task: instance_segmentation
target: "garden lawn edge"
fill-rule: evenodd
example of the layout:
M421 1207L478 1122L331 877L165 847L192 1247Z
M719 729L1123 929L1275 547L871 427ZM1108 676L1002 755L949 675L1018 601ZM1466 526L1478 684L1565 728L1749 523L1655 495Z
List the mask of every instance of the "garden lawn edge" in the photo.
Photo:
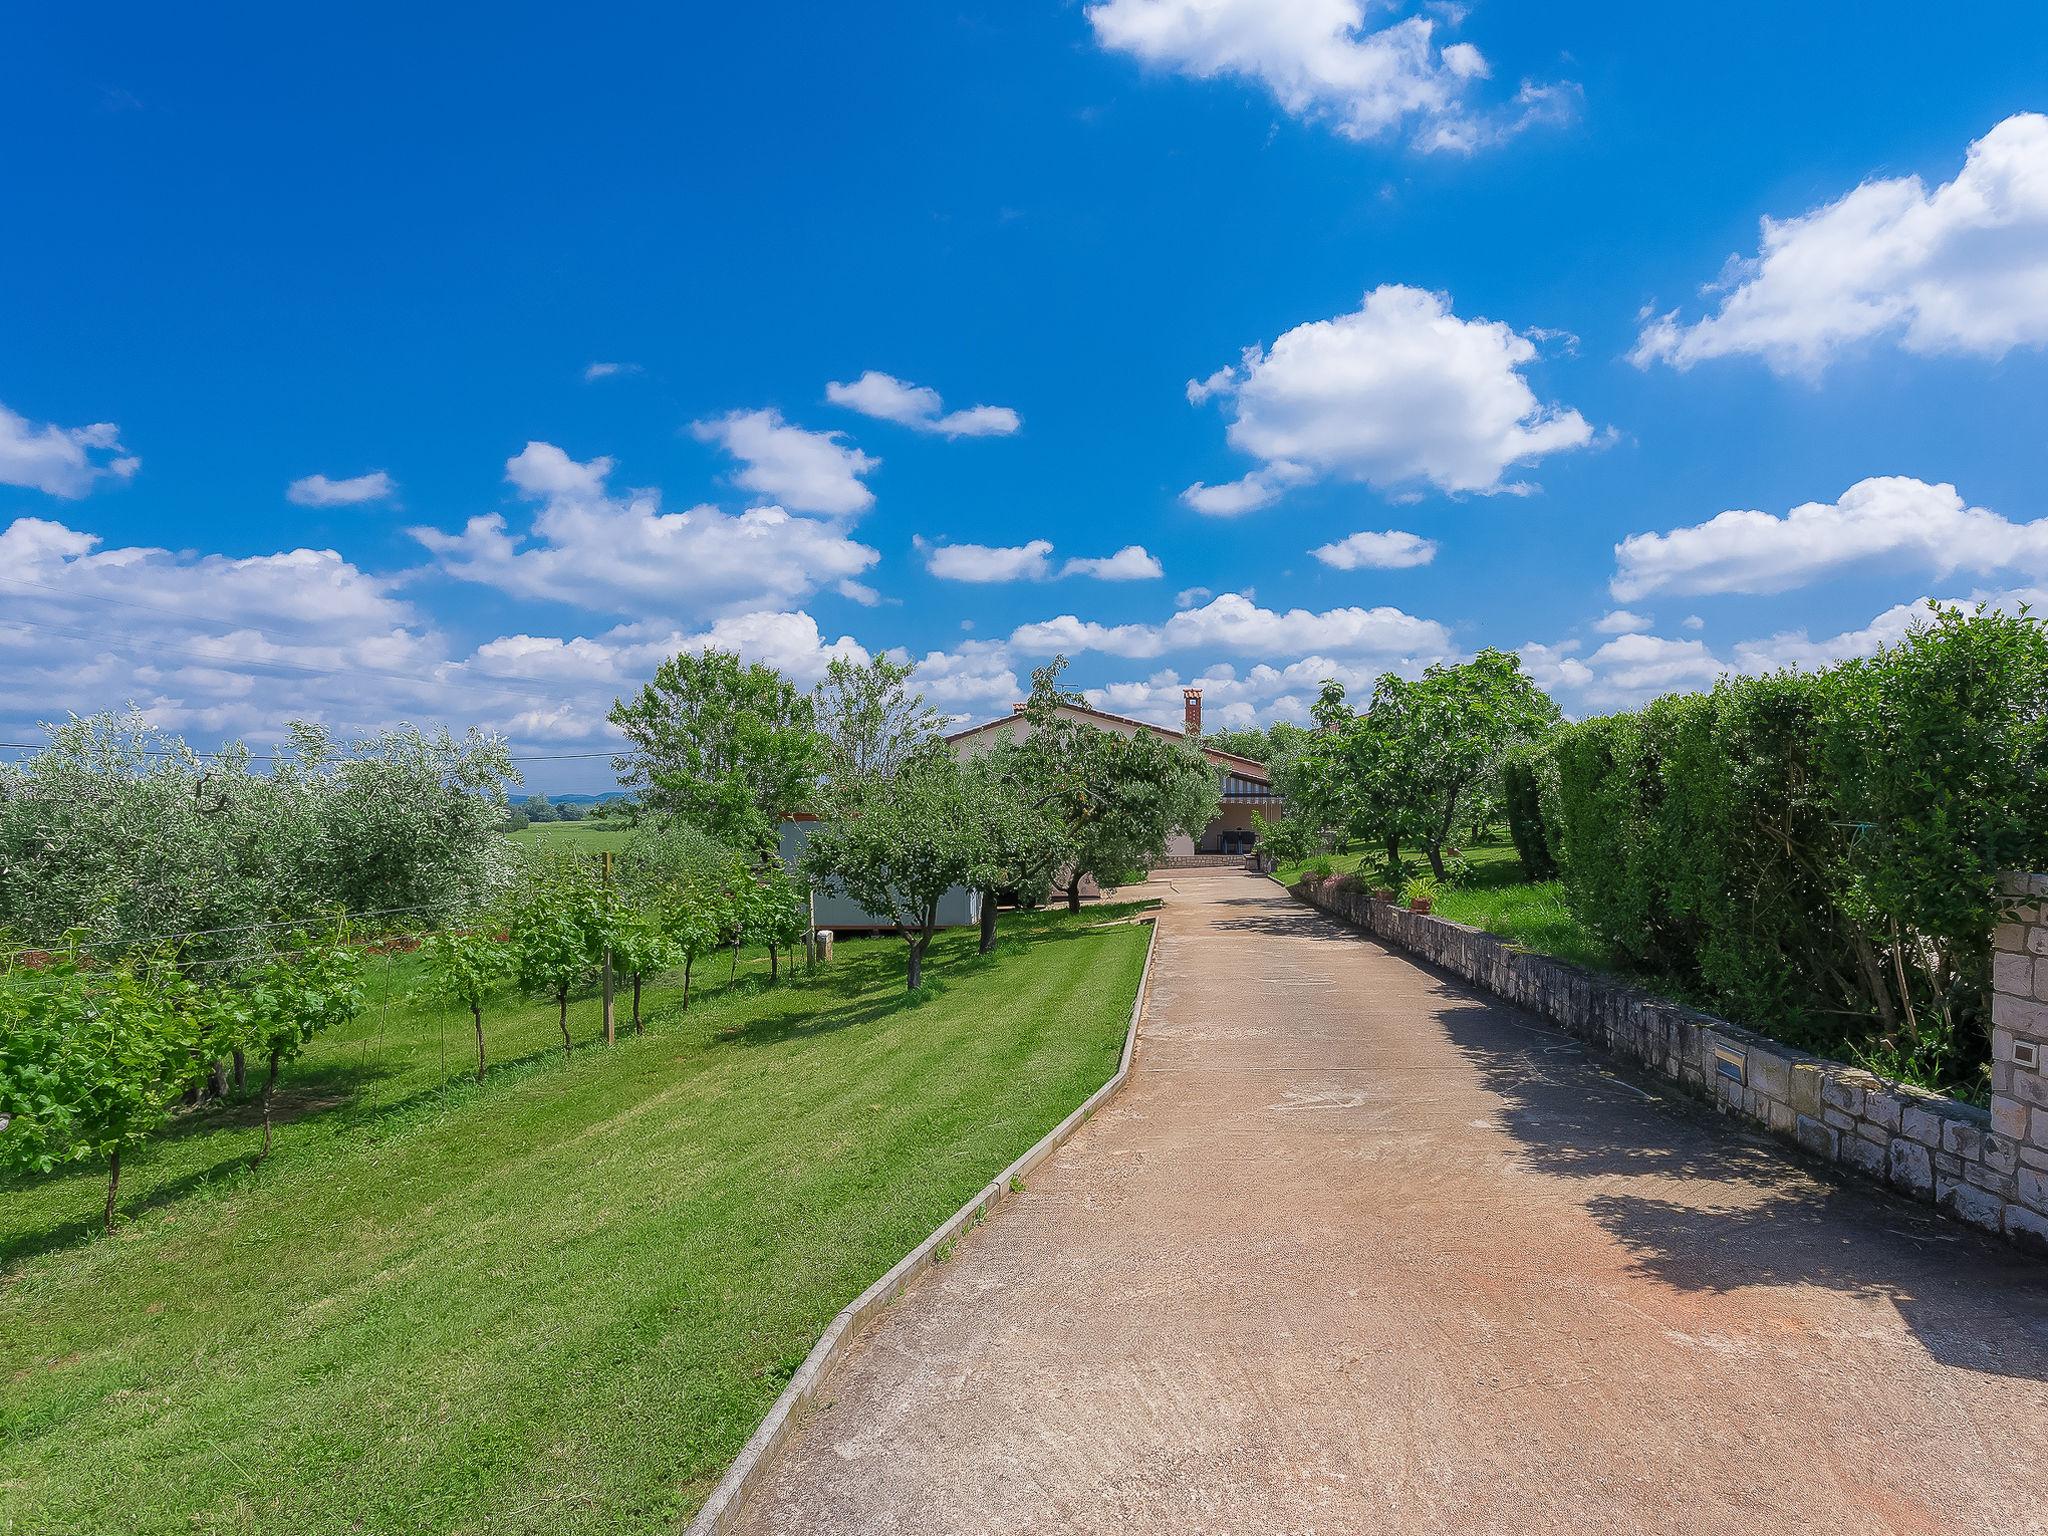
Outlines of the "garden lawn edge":
M816 1399L830 1372L877 1313L900 1298L915 1276L951 1252L951 1246L983 1221L1000 1201L1123 1087L1129 1076L1157 944L1157 918L1148 915L1134 920L1151 928L1118 1068L1100 1087L834 1317L688 1526L684 1536L719 1536L732 1528L797 1421L800 1411Z

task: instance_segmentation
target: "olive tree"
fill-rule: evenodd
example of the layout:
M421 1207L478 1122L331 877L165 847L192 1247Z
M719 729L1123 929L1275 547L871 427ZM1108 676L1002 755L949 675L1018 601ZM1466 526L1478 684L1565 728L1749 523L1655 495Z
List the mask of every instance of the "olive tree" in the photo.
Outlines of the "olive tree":
M1023 741L1021 775L1032 801L1058 819L1068 845L1065 886L1069 910L1079 910L1081 883L1090 877L1106 887L1161 856L1175 831L1195 838L1215 816L1220 799L1220 776L1198 749L1146 731L1124 736L1061 712L1080 700L1058 688L1058 675L1067 662L1061 657L1033 674L1033 690L1024 712L1030 728Z
M949 754L927 754L910 760L895 774L840 799L834 818L812 835L805 852L803 868L813 881L839 889L865 910L888 917L908 946L907 989L915 992L922 984L924 959L938 926L938 905L947 892L970 881L984 855L979 783Z
M980 896L979 953L988 953L995 945L999 902L1004 897L1035 902L1049 887L1056 873L1073 859L1074 848L1055 806L1034 794L1031 755L1020 744L1006 742L973 760L966 766L978 819L979 851L968 881Z

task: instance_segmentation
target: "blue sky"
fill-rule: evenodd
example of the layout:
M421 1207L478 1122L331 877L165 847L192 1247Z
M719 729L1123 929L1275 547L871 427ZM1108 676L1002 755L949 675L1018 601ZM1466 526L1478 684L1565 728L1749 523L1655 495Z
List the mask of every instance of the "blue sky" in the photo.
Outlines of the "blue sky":
M1354 683L1488 645L1513 647L1574 712L1613 707L1738 668L1816 662L1878 644L1920 597L2020 601L2048 576L2048 122L2048 12L1986 4L1961 25L1906 6L1824 7L1372 6L1353 0L1105 0L1098 4L848 7L354 8L345 20L267 8L37 7L17 15L0 68L12 212L0 272L0 731L129 702L193 740L269 739L295 714L358 730L401 719L501 729L532 754L604 747L603 710L677 644L730 643L810 677L834 651L902 649L949 712L999 713L1051 647L1107 706L1176 719L1182 683L1202 683L1213 722L1298 716L1325 674ZM532 764L540 788L590 788L601 764Z

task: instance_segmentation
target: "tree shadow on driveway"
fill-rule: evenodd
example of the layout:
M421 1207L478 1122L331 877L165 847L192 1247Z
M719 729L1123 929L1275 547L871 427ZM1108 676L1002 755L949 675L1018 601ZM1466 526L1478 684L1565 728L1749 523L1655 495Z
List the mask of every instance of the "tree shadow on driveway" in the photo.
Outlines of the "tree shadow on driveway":
M1428 1006L1415 1017L1417 1031L1441 1031L1499 1103L1494 1118L1515 1143L1515 1159L1531 1173L1574 1182L1579 1206L1629 1254L1633 1272L1682 1293L1730 1293L1749 1288L1816 1288L1889 1303L1934 1359L1962 1370L2048 1381L2048 1265L1902 1197L1819 1163L1718 1113L1668 1081L1620 1062L1448 973L1302 904L1276 905L1269 897L1219 920L1217 927L1287 938L1341 939L1379 946L1432 978Z
M1724 1117L1660 1079L1636 1071L1438 972L1434 1020L1501 1102L1498 1117L1530 1171L1585 1183L1581 1206L1630 1253L1635 1273L1679 1291L1724 1293L1746 1288L1816 1287L1889 1302L1931 1355L1946 1365L1993 1374L2048 1381L2048 1266L1896 1195L1814 1163Z

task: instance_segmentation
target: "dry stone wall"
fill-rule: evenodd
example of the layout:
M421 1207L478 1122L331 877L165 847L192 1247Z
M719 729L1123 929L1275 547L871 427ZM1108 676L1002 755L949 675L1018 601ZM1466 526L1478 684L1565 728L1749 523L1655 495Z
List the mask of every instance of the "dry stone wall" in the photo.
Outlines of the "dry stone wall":
M1655 997L1624 982L1526 951L1483 931L1379 901L1339 880L1302 882L1294 892L1312 904L1544 1018L1575 1037L1642 1065L1812 1156L1879 1181L1962 1222L2048 1254L2048 876L2014 876L2004 888L2017 902L2012 919L1994 933L1993 1100L1989 1111L1792 1048L1716 1016Z

